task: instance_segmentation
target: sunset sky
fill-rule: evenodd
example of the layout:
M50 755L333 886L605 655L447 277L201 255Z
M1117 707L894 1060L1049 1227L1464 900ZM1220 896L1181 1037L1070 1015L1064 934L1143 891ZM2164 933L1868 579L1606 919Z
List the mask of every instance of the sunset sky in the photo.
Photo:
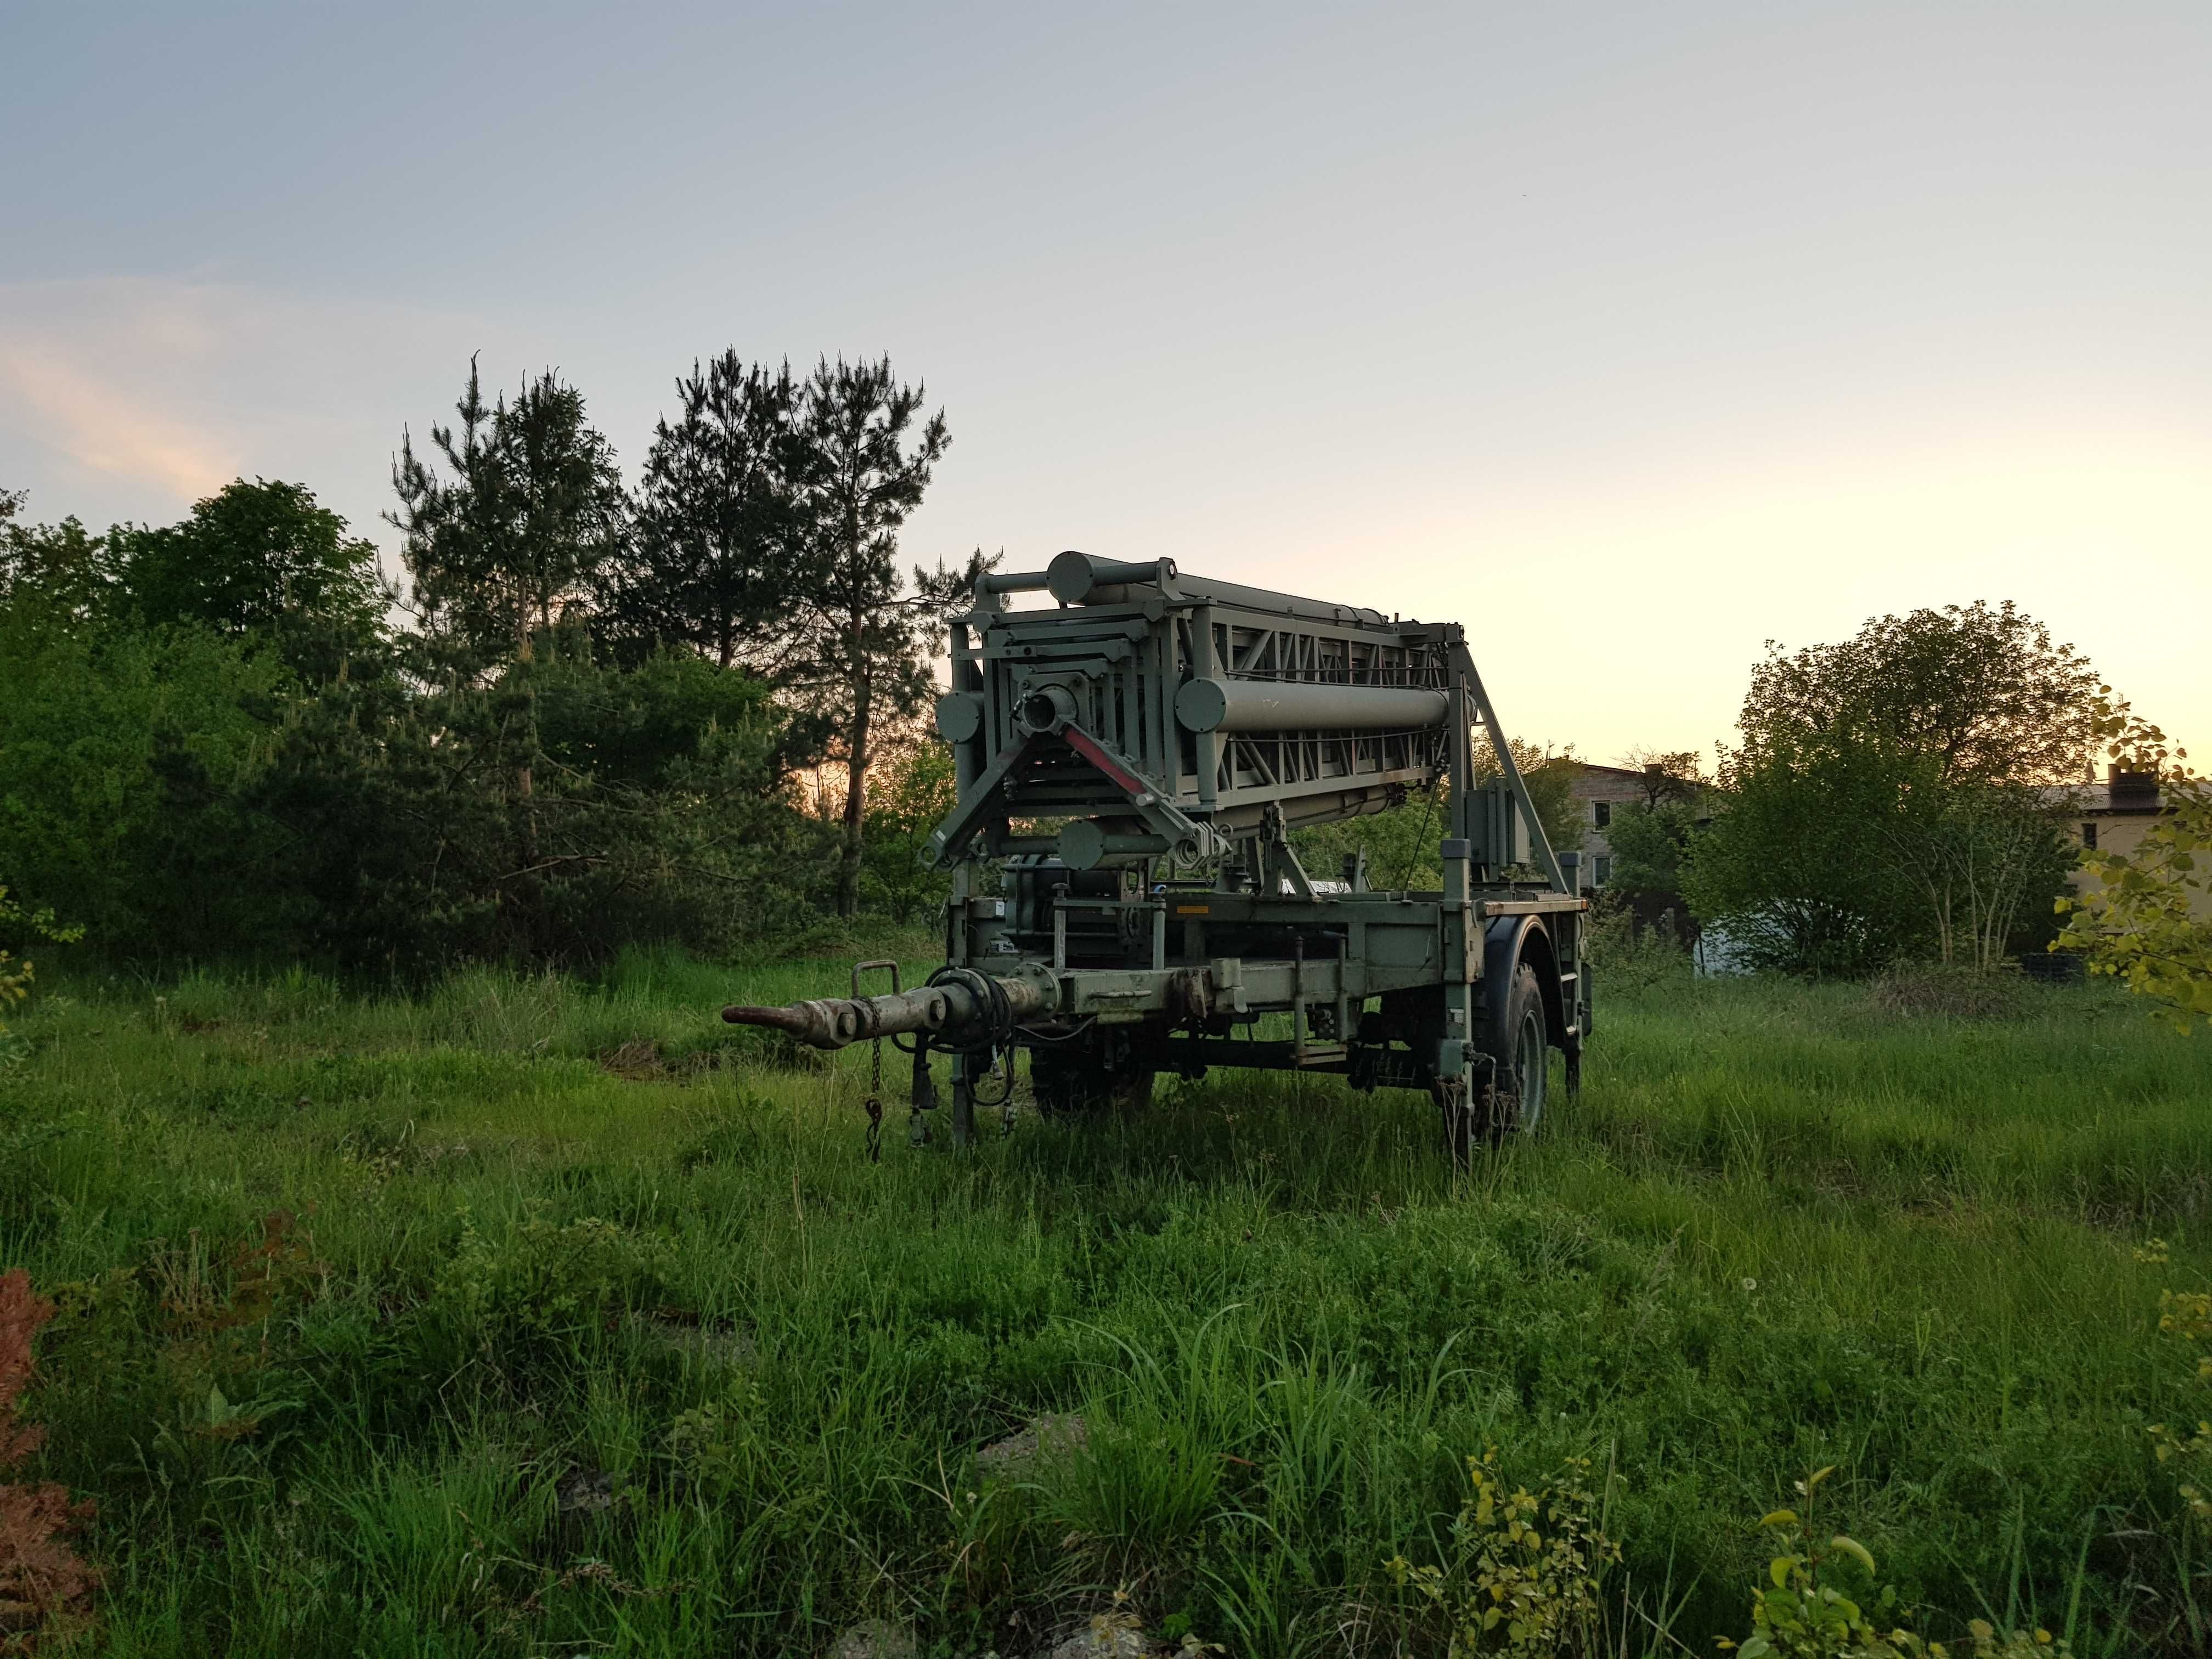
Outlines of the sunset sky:
M2212 6L1930 5L744 7L9 5L0 27L0 487L28 487L30 517L168 520L234 475L301 481L386 548L391 452L448 411L473 351L497 386L550 364L574 380L633 473L676 374L726 345L764 359L886 352L945 410L955 441L905 545L921 562L1003 547L1017 568L1072 547L1467 624L1507 725L1603 761L1633 745L1706 749L1727 734L1761 642L1838 639L1872 614L1979 599L2018 600L2186 742L2212 738Z

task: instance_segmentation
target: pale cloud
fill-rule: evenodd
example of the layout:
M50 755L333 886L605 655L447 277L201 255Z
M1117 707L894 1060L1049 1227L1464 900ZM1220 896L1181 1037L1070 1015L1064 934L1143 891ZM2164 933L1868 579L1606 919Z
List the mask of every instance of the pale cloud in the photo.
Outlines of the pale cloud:
M95 279L76 283L18 283L0 288L0 421L30 453L32 471L51 470L100 495L104 479L128 507L198 499L237 474L246 452L238 422L220 410L210 378L219 374L243 315L236 290L217 285L126 279Z
M32 437L90 471L155 485L185 499L197 499L217 488L237 472L236 450L198 422L106 380L61 348L0 343L0 393L20 406L18 426Z
M378 512L389 501L389 459L403 423L441 414L474 349L506 344L507 331L469 315L347 295L316 295L188 276L0 284L0 483L32 489L32 512L43 518L76 513L88 523L172 519L234 477L260 476L305 483L363 534L379 535Z

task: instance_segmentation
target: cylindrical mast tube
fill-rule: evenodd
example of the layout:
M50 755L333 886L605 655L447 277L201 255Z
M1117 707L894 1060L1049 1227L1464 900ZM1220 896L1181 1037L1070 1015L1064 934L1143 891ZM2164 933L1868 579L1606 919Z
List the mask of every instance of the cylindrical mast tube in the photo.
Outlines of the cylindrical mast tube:
M1056 556L1048 570L1045 586L1062 604L1119 602L1127 586L1133 584L1157 584L1164 574L1171 580L1176 573L1172 561L1157 560L1139 562L1108 560L1071 550Z
M1189 732L1301 730L1416 730L1438 726L1448 717L1449 700L1443 691L1425 688L1334 684L1322 683L1204 678L1184 683L1175 699L1178 722Z
M1345 605L1206 579L1182 578L1172 561L1127 562L1104 559L1071 550L1054 557L1044 583L1055 599L1066 605L1126 603L1132 599L1131 586L1157 586L1164 574L1182 599L1214 603L1305 620L1373 627L1388 625L1379 610Z

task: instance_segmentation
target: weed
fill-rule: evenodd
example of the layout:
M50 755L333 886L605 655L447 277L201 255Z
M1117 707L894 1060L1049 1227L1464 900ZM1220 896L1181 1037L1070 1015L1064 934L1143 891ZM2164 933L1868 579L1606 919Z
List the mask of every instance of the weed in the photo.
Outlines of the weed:
M1585 946L1595 982L1603 987L1603 994L1645 993L1659 988L1678 987L1689 980L1693 970L1692 955L1669 929L1642 924L1632 907L1623 904L1600 906L1585 927Z
M2150 1425L2157 1462L2175 1464L2182 1475L2178 1489L2192 1517L2212 1534L2212 1421L2198 1420L2193 1432L2183 1433L2162 1423ZM2159 1330L2200 1349L2212 1345L2212 1292L2179 1292L2161 1291ZM2199 1382L2212 1382L2212 1352L2199 1352L2195 1358L2195 1373Z
M63 1634L83 1623L100 1576L64 1541L94 1519L94 1500L72 1501L66 1488L55 1481L0 1484L0 1629L13 1650L28 1651L43 1635ZM40 1448L46 1430L20 1420L21 1399L35 1376L34 1339L55 1311L52 1302L34 1293L27 1273L19 1268L0 1276L0 1468L13 1469Z
M720 1397L678 1413L668 1431L668 1449L679 1470L694 1484L708 1493L725 1493L744 1480L760 1451L763 1436L770 1431L764 1399L757 1383L749 1380L727 1389Z
M557 1224L536 1212L501 1237L480 1231L471 1212L462 1211L459 1239L434 1285L430 1304L471 1334L484 1353L508 1358L501 1350L554 1352L571 1358L580 1353L586 1338L605 1330L609 1310L624 1304L635 1307L657 1300L672 1258L667 1242L595 1216Z
M1558 1479L1537 1494L1518 1487L1506 1493L1499 1474L1498 1448L1465 1461L1470 1488L1450 1528L1455 1554L1444 1565L1413 1565L1401 1554L1384 1564L1394 1584L1410 1589L1443 1613L1454 1656L1497 1652L1533 1659L1577 1650L1589 1644L1598 1625L1600 1579L1607 1566L1620 1559L1619 1547L1599 1528L1586 1459L1570 1459Z
M1718 1645L1747 1659L1963 1659L1970 1652L1973 1659L2067 1659L2072 1649L2045 1630L1997 1632L1986 1620L1970 1620L1965 1650L1926 1639L1899 1625L1901 1602L1893 1585L1875 1585L1878 1571L1875 1558L1863 1544L1840 1533L1819 1544L1813 1520L1821 1486L1837 1471L1829 1465L1794 1483L1804 1506L1803 1514L1785 1507L1768 1513L1759 1523L1781 1550L1768 1564L1769 1583L1753 1590L1753 1633L1739 1644L1723 1638ZM1855 1568L1869 1586L1856 1600L1848 1593L1846 1574Z

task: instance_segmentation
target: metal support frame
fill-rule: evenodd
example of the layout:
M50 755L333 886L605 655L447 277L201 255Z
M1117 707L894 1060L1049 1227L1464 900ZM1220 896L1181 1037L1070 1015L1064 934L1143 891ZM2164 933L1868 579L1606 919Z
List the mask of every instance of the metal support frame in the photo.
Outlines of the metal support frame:
M1489 737L1504 778L1524 820L1536 861L1553 888L1569 892L1563 871L1550 845L1496 714L1463 639L1453 642L1451 656L1455 680L1462 686ZM1474 828L1469 820L1473 801L1472 743L1463 739L1456 752L1466 756L1455 789L1455 835L1471 840ZM1462 712L1455 725L1464 731L1468 719Z
M870 1030L959 1029L971 1035L939 1048L951 1059L951 1139L973 1141L977 1086L992 1050L1042 1027L1057 1043L1055 1076L1079 1063L1118 1079L1166 1067L1194 1076L1209 1064L1348 1073L1353 1087L1427 1087L1460 1146L1480 1122L1494 1067L1487 1025L1530 923L1492 932L1493 917L1547 917L1572 1072L1589 1016L1576 913L1586 907L1546 835L1461 629L1182 576L1170 560L1119 563L1065 553L1049 572L990 574L951 632L951 685L939 704L939 732L955 748L958 801L931 840L936 862L955 872L945 930L949 974L902 996L725 1012L835 1048ZM1290 829L1384 810L1415 788L1449 786L1441 892L1371 891L1354 865L1345 892L1310 880L1287 840ZM981 858L1012 856L1006 899L975 897ZM1253 1022L1285 1012L1290 1040L1254 1041ZM1477 787L1477 730L1490 742L1498 775ZM1048 589L1060 608L1012 610L1007 596ZM1077 912L1110 921L1069 927Z

